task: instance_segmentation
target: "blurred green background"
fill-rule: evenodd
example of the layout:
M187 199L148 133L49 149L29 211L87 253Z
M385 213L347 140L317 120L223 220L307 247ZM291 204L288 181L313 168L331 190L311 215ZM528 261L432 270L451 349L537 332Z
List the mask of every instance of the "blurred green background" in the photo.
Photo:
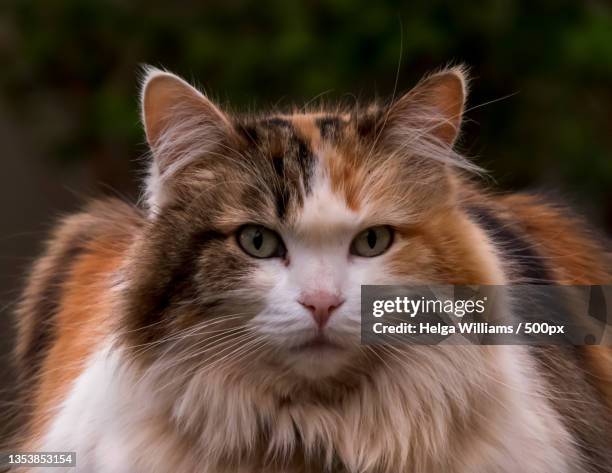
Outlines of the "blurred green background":
M165 67L203 86L211 95L238 110L303 102L321 94L331 100L390 95L402 49L399 90L407 90L423 74L450 62L463 62L470 66L474 79L470 106L480 107L467 114L473 122L466 127L463 143L465 151L490 170L503 187L513 188L545 183L560 187L599 210L602 221L610 230L612 211L612 11L610 1L493 1L476 3L453 1L380 2L337 0L322 2L257 1L169 2L165 5L139 1L35 1L4 2L0 23L0 103L8 119L20 129L23 139L46 144L38 158L62 170L84 165L96 180L122 191L133 188L136 160L144 151L137 104L139 65L146 63ZM488 105L479 105L511 94L515 95Z
M492 173L494 184L503 189L552 189L612 235L612 7L609 1L496 1L474 2L337 0L293 2L284 0L180 2L53 0L46 1L6 0L0 3L0 140L2 167L0 187L0 283L3 312L0 329L8 334L8 316L27 266L38 251L51 222L62 212L77 208L87 196L115 193L135 198L146 149L138 115L138 68L145 63L165 67L201 85L213 97L239 111L308 101L322 94L326 100L366 100L375 96L387 97L392 93L401 52L399 91L406 91L424 74L448 63L466 62L474 78L461 148Z

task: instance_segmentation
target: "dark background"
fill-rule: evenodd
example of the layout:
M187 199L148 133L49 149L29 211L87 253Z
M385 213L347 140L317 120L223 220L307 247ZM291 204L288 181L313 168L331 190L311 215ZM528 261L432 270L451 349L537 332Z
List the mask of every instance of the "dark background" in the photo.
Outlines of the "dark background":
M52 1L4 0L0 6L0 326L0 387L6 401L0 404L0 431L12 408L10 389L13 384L6 353L11 342L11 311L23 281L24 271L39 251L48 229L58 216L79 207L86 198L111 193L136 199L146 149L138 115L138 67L147 63L167 68L202 86L214 98L238 111L277 105L301 104L323 94L324 100L366 100L375 96L386 98L392 93L400 58L398 89L406 92L422 75L449 63L467 63L474 77L465 132L459 147L490 172L500 189L553 189L606 232L612 235L612 7L608 1L505 1L469 2L339 0L294 2L284 0L169 2L68 0Z

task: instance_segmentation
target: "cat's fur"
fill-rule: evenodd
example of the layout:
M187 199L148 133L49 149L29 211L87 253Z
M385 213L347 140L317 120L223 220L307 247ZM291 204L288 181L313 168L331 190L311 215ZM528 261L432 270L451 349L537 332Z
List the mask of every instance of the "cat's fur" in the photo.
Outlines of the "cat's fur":
M521 282L591 284L612 282L610 255L578 219L532 195L495 196L480 189L465 176L472 166L453 150L464 107L466 84L464 72L456 67L427 77L406 95L387 106L242 117L227 115L184 81L168 73L150 69L143 87L143 118L152 156L144 210L116 201L97 202L61 223L34 268L18 312L19 336L17 354L23 376L25 401L32 409L20 448L27 450L77 450L78 471L87 472L432 472L612 472L610 393L612 364L607 349L509 346L456 346L362 347L358 338L360 284L465 283L502 284ZM295 347L312 333L313 321L296 300L301 289L333 286L347 301L333 314L326 329L342 350L302 352ZM286 257L261 260L250 257L236 244L235 231L249 222L275 229L285 239ZM347 253L351 239L364 227L385 224L396 229L395 241L386 254L373 258L358 258Z

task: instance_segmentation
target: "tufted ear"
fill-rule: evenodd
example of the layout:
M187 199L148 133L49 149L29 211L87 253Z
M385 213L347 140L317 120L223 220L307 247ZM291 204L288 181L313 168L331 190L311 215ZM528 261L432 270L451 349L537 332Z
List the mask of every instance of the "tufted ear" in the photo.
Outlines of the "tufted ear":
M164 133L171 132L180 126L185 118L199 117L201 123L210 125L212 127L221 127L229 124L227 117L206 97L198 90L176 75L147 66L143 82L141 98L141 107L142 119L149 145L154 148Z
M469 172L481 172L480 168L463 157L454 147L459 132L464 111L467 92L467 79L463 67L453 67L425 77L410 91L385 107L373 107L356 120L356 131L366 142L371 144L372 155L377 156L382 169L392 169L399 180L410 189L412 205L423 204L422 211L455 204L455 186L451 177L454 168L460 168Z
M467 76L464 68L459 66L438 72L423 79L411 90L391 105L386 116L385 133L390 138L404 138L410 133L416 131L433 139L443 146L452 147L459 133L467 95Z
M152 210L158 208L168 200L169 193L167 182L176 172L195 159L203 155L222 140L232 129L228 118L223 112L198 90L176 75L149 67L145 69L141 98L141 113L147 140L151 150L152 158L146 192L149 205Z

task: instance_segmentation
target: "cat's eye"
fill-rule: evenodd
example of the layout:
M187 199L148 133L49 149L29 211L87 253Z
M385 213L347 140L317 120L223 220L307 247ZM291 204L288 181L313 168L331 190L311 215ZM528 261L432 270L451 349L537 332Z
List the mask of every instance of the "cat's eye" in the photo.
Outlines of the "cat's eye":
M283 242L278 234L271 230L259 225L245 225L238 231L237 239L240 246L247 254L256 258L262 258L283 257L286 251Z
M387 226L378 226L367 228L356 236L351 244L350 250L352 254L364 257L374 257L383 254L391 245L393 241L393 232L391 228Z

